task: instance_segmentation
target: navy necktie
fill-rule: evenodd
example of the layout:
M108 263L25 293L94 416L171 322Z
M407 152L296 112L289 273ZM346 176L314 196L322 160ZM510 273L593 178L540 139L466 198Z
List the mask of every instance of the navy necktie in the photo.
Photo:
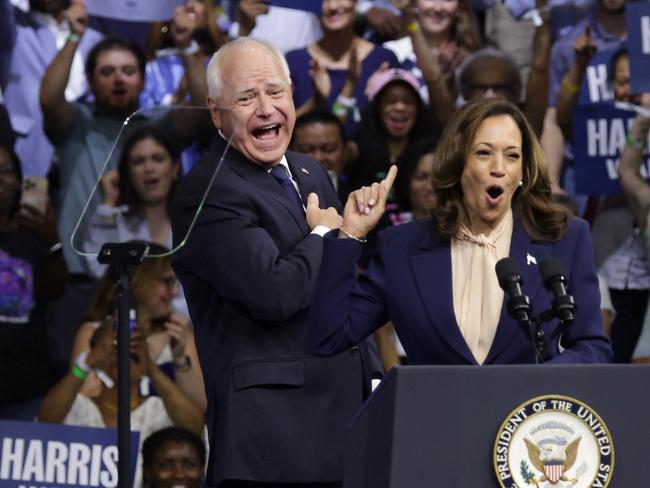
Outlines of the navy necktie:
M288 174L284 166L279 163L271 168L270 173L281 185L291 200L298 206L300 210L304 213L304 208L302 202L299 195Z

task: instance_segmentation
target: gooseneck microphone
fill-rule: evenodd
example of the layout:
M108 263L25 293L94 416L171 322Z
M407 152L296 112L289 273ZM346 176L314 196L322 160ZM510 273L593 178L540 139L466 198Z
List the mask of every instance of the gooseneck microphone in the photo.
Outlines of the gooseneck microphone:
M531 306L529 298L522 292L523 283L517 262L513 258L507 257L498 261L495 268L499 284L509 298L507 305L508 312L511 317L516 320L522 325L527 326L531 324Z
M563 265L560 259L556 257L550 257L541 262L540 267L540 271L545 288L552 293L553 297L551 305L554 313L559 318L562 325L567 325L573 323L576 306L573 296L568 293L566 285L567 281L565 274Z

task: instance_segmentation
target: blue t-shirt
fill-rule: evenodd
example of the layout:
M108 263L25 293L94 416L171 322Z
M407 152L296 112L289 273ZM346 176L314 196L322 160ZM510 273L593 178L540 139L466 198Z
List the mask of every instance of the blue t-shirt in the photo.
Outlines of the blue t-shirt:
M294 103L297 108L301 106L314 95L314 87L312 79L309 73L311 57L306 47L305 48L288 52L286 57L291 73ZM393 52L377 45L366 57L362 62L361 74L354 91L354 97L357 101L357 107L360 111L369 102L364 93L369 78L379 67L384 62L388 62L390 67L398 67L399 63ZM332 89L330 95L326 101L326 108L330 111L347 78L347 69L329 69L328 72L330 77ZM357 122L350 115L346 123L346 131L348 135L352 135Z

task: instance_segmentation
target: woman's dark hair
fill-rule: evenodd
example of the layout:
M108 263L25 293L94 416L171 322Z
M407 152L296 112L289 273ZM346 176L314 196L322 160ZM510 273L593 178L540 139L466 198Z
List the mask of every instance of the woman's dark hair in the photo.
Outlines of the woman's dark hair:
M356 140L359 151L358 159L351 166L349 171L350 181L353 186L367 185L373 182L383 179L390 166L390 158L386 141L387 133L381 121L379 110L380 103L388 88L398 83L409 88L416 98L417 102L417 111L415 123L408 135L409 142L407 146L394 163L401 169L405 161L411 160L416 149L415 143L423 140L432 143L438 140L439 132L438 127L419 95L412 86L405 82L396 80L388 83L381 89L370 103L364 108L361 121L358 126ZM401 179L398 173L398 180Z
M626 45L622 45L611 57L609 62L608 69L608 80L610 84L613 84L615 78L616 72L616 68L619 61L622 57L629 57L628 49Z
M19 183L14 199L11 210L12 217L18 210L20 206L21 193L22 189L22 185L20 184L22 181L22 170L20 160L12 146L8 144L4 144L0 143L0 150L4 150L7 154L12 166L12 170L17 179Z
M153 281L163 276L164 273L171 269L171 256L163 256L161 257L155 257L145 258L141 264L129 267L128 271L131 278L131 284L134 298L151 289L151 285ZM84 320L90 322L99 321L103 320L106 316L113 313L115 303L115 291L113 281L113 276L114 270L112 266L108 266L103 276L99 281L93 298L86 312ZM159 256L170 252L165 246L150 242L148 254L152 256Z
M432 141L426 140L420 140L415 143L412 150L409 153L409 158L405 160L399 171L399 176L395 182L395 198L401 211L408 211L412 210L412 206L410 198L410 186L411 180L415 173L418 165L421 158L428 154L433 154L436 146Z
M131 52L137 60L140 71L140 77L144 80L146 60L143 51L137 43L129 39L114 37L106 37L93 46L87 57L85 67L87 79L91 79L96 67L98 57L103 51L118 50L123 50Z
M120 159L118 163L118 170L119 178L118 183L119 195L117 203L118 206L128 206L127 217L140 215L142 209L143 203L132 182L129 169L130 154L136 144L144 140L151 139L163 147L169 154L172 160L173 164L179 164L179 153L176 147L161 129L154 126L144 126L134 131L127 139L121 151ZM178 178L172 182L167 200L167 209L169 214L172 200L177 184Z
M568 224L568 215L566 210L551 200L551 189L548 177L546 156L531 127L522 113L514 104L503 100L479 100L466 104L454 114L446 127L434 154L433 185L438 204L431 211L435 228L442 237L451 238L456 235L461 224L468 221L461 184L461 179L466 161L469 156L475 135L482 123L490 117L506 115L512 118L519 128L522 138L522 162L523 184L514 194L512 204L515 215L521 219L526 234L532 239L540 241L557 241L563 236Z
M157 452L162 447L166 444L172 442L189 444L195 449L200 461L201 471L205 465L206 457L206 451L204 443L198 435L186 429L179 427L168 427L155 432L147 437L144 441L142 447L143 471L144 482L146 487L149 482L146 478L146 468L152 466Z

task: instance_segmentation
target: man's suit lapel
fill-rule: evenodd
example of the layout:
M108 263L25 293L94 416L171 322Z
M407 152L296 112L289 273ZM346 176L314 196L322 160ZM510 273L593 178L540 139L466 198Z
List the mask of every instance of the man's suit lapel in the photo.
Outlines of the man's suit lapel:
M539 270L539 264L550 255L550 246L533 242L526 234L519 218L515 218L509 256L516 260L519 267L523 284L523 293L529 297L534 307L536 295L542 290L542 282ZM492 363L506 348L521 328L516 320L512 319L507 313L507 294L503 302L499 324L492 346L484 363ZM534 309L533 312L537 314L542 311Z
M229 147L225 161L231 169L264 193L278 202L284 207L296 223L305 233L309 232L304 213L298 208L295 202L290 199L286 192L273 176L268 173L265 168L250 161L232 147ZM292 174L295 180L295 173L293 168L291 168ZM301 196L304 194L301 186ZM303 201L307 198L303 197Z
M305 207L307 206L307 198L310 193L316 193L319 197L321 208L325 202L323 201L324 196L320 190L320 186L317 181L317 175L313 175L301 162L299 158L296 158L295 154L288 152L286 155L288 164L292 174L292 178L297 182L300 192L300 196Z
M458 327L453 306L452 289L451 258L450 250L448 241L435 241L432 234L428 233L424 240L420 243L420 247L424 252L410 257L410 263L420 295L429 316L433 324L438 330L441 337L447 342L450 347L460 354L471 364L477 363Z

